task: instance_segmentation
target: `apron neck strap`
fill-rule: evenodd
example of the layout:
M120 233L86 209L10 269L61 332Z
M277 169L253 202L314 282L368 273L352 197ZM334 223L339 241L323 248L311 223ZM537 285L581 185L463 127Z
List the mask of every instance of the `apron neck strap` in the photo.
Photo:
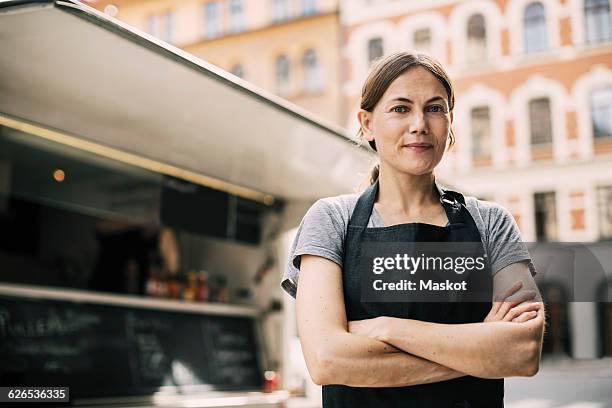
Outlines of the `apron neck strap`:
M369 186L359 197L352 215L349 221L349 227L358 227L364 229L367 227L368 223L378 191L378 178L375 183Z
M375 183L367 188L359 197L355 208L349 222L349 227L358 227L364 229L367 227L379 189L379 180L377 179ZM454 191L443 189L434 182L440 194L440 201L448 217L450 224L460 224L464 222L460 212L465 205L465 199L463 195Z
M462 210L468 211L465 205L465 200L464 196L460 193L451 190L447 190L437 185L440 196L440 201L445 211L450 224L461 224L465 222L465 221L462 215Z

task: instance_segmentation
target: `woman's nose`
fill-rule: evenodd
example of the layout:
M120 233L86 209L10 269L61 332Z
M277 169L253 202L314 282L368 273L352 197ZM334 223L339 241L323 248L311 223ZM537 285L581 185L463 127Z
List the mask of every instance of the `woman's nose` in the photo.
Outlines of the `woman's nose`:
M412 113L410 120L410 127L409 132L412 134L416 134L427 133L427 125L424 113L415 109Z

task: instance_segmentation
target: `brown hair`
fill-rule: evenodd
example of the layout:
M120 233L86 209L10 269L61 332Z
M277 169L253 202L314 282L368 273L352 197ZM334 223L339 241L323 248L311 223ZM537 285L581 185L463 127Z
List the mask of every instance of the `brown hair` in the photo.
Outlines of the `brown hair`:
M363 86L360 107L364 110L372 112L379 101L387 89L394 80L411 68L416 67L421 67L432 73L441 83L444 87L447 93L449 108L449 112L453 110L455 102L455 98L453 86L447 73L441 63L431 56L427 54L415 52L397 52L389 55L376 61L371 68ZM370 180L370 184L374 184L379 176L379 163L371 170ZM451 126L449 138L450 140L448 147L452 147L455 142L455 137ZM357 140L364 141L363 130L360 128L357 134ZM371 148L377 152L375 141L368 141Z

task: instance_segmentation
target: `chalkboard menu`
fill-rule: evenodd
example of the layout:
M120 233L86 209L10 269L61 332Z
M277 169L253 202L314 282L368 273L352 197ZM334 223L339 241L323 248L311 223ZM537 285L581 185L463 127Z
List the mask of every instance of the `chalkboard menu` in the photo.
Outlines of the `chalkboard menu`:
M181 311L165 311L119 305L88 303L59 300L45 300L0 296L0 386L69 386L71 398L88 398L145 395L158 391L171 390L187 393L214 390L260 390L263 383L262 372L257 350L255 320L251 317L204 314Z

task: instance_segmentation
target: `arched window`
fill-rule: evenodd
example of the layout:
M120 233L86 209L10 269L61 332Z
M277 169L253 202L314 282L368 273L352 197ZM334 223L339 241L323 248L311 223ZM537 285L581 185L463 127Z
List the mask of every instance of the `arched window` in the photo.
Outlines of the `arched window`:
M529 101L530 138L531 142L531 145L536 147L549 145L552 141L552 134L551 117L550 102L548 98L539 98Z
M321 87L321 83L320 72L316 52L312 49L310 49L305 52L303 56L302 63L304 75L304 86L305 90L312 91L318 91Z
M595 90L591 93L590 98L591 116L592 120L593 136L595 138L612 137L612 86L607 86L607 87Z
M232 67L230 72L234 75L236 76L244 79L244 69L242 65L243 64L237 64Z
M378 37L377 38L373 38L369 40L368 45L368 63L370 64L377 59L383 56L384 53L383 42L382 38Z
M525 9L523 21L524 31L524 48L526 53L536 53L546 50L548 46L547 25L545 11L543 4L539 2L530 3Z
M610 25L610 7L609 0L585 0L584 6L585 10L586 43L595 43L612 40L612 31Z
M277 89L279 93L287 93L289 89L289 79L290 71L289 60L285 55L281 55L277 57L275 64L276 68L276 83Z
M486 29L485 20L483 14L474 14L468 19L467 26L467 36L468 40L467 44L468 62L475 62L484 60L487 56Z
M484 106L485 107L477 107L471 110L471 122L472 144L472 153L474 158L483 157L489 157L491 154L491 135L490 112L488 107Z
M419 51L426 52L431 52L431 28L423 28L415 31L414 30L413 39L414 48Z

